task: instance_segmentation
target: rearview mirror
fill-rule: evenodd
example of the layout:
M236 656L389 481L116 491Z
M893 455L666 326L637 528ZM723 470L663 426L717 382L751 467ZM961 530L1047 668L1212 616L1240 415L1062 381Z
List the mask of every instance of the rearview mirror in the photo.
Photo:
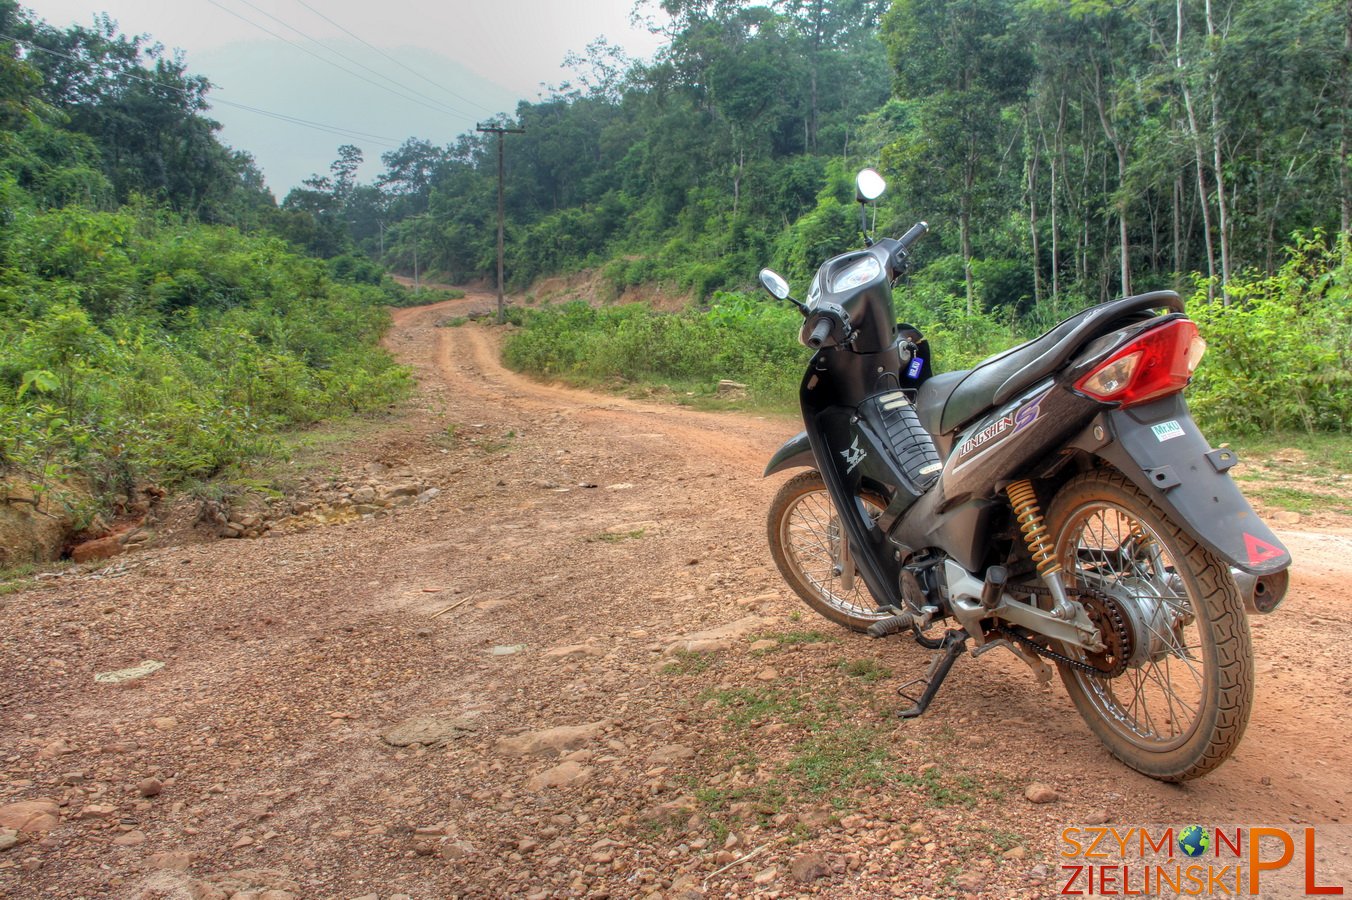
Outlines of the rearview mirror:
M769 293L776 298L782 300L787 299L790 294L790 287L784 278L769 268L763 268L760 273L760 281Z
M857 191L856 196L857 201L862 203L875 200L886 191L886 183L882 176L875 170L871 168L865 168L858 173L856 180Z

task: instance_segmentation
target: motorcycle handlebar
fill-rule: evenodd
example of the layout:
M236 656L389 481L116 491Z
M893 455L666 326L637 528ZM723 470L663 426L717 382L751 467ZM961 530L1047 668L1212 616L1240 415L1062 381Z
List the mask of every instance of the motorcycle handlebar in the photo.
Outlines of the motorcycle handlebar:
M908 249L911 245L928 231L928 223L921 221L912 226L898 241L903 251Z
M806 342L807 346L814 350L820 349L830 335L832 328L832 322L829 318L823 317L818 319L817 323Z

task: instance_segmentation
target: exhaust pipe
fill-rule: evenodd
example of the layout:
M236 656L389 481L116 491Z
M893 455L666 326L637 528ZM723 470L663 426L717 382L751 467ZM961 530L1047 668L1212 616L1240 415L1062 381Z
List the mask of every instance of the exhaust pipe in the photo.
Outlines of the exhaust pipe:
M1274 612L1285 599L1290 584L1290 572L1288 568L1269 575L1257 576L1232 568L1231 572L1244 600L1246 611L1252 614L1268 614Z

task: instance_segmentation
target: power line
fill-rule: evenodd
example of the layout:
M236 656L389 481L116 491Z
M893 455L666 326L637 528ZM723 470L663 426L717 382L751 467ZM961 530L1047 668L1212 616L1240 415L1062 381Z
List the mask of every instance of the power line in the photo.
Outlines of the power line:
M288 23L248 0L237 0L240 2L328 52L388 82L397 88L423 98L438 107L440 111L469 117L467 113L396 80L326 44L302 30Z
M276 33L265 26L227 7L216 0L206 1L237 18L292 47L305 53L347 74L404 100L445 115L449 107L436 107L418 100L394 89L390 88L314 52L306 47ZM450 110L454 115L465 115L457 110Z
M508 126L503 123L476 123L476 132L497 134L498 164L497 217L497 319L499 325L505 323L505 307L503 287L504 275L504 138L505 134L521 134L525 132L525 128Z
M398 147L398 139L310 121L292 116L218 98L212 98L209 103L237 108L267 117L341 137L366 138L391 147ZM84 61L76 57L49 49L15 36L0 33L0 40L6 40L23 46L30 50L61 58L78 64ZM115 76L145 83L153 87L181 94L192 99L204 99L185 89L126 72L117 72ZM220 86L207 82L214 89Z
M312 6L304 0L295 0L303 7L390 61L442 91L493 115L495 111L436 82L408 66L400 60L372 44Z

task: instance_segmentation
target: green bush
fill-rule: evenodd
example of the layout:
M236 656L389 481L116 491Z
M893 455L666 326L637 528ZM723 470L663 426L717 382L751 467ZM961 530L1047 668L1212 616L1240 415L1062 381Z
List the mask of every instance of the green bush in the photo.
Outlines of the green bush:
M745 382L757 400L780 406L793 400L807 352L795 340L802 319L788 307L753 295L718 292L709 309L660 314L641 304L594 308L580 302L522 312L518 320L523 327L509 337L504 347L504 361L514 369L551 377L568 377L594 382L649 382L681 385L711 393L721 378Z
M376 343L388 322L385 285L335 282L323 263L296 255L276 238L243 235L229 228L183 224L150 208L108 213L71 208L42 212L28 208L13 216L0 271L0 474L16 474L41 489L78 475L100 494L126 493L146 479L167 485L210 475L274 449L277 429L382 406L405 395L409 376Z
M1288 261L1274 277L1238 277L1229 284L1230 303L1208 302L1205 285L1199 287L1189 303L1189 312L1209 346L1189 391L1190 405L1202 423L1237 435L1278 430L1347 431L1352 420L1352 253L1347 234L1332 244L1321 234L1300 238L1288 251Z

